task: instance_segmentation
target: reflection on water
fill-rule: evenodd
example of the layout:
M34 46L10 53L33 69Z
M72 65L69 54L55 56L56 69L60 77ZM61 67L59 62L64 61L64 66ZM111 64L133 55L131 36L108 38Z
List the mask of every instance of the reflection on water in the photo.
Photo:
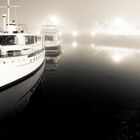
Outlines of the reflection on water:
M128 57L135 56L133 55L140 54L140 49L136 49L126 48L122 48L107 46L94 46L94 48L93 48L95 52L102 53L100 52L108 53L108 54L111 58L111 59L115 61L113 62L120 62L124 60L122 59L128 59Z
M111 79L112 83L110 83L110 87L111 89L116 89L115 88L112 84L116 79L116 86L118 89L117 93L116 90L115 91L117 95L114 94L113 92L109 93L115 95L116 97L121 95L118 94L120 94L125 95L122 103L118 103L117 99L116 101L117 101L115 106L119 107L118 108L114 107L107 107L111 109L107 114L103 112L102 113L100 112L106 119L110 124L109 127L105 126L106 129L107 127L109 131L107 135L112 140L116 139L119 140L129 140L131 139L136 140L140 138L140 93L139 83L140 81L140 76L139 78L140 70L139 64L140 56L139 58L140 53L140 49L125 48L104 46L94 46L94 51L96 55L96 56L100 56L100 58L104 58L103 62L105 62L105 66L113 67L113 63L115 64L119 64L115 69L113 68L110 72L109 76L112 80ZM112 62L111 64L108 60L108 58L106 62L106 57L110 57L109 59L113 61ZM103 84L107 86L109 82L106 80L104 81L108 82ZM90 114L94 115L96 114L95 112ZM113 77L118 75L118 78ZM106 112L109 109L105 108ZM122 89L126 86L125 90ZM108 61L109 64L107 64ZM92 118L94 118L93 115ZM109 104L112 105L114 104Z
M42 134L42 132L49 134L50 131L56 132L60 131L62 132L67 131L72 128L72 130L83 130L88 129L91 133L91 137L96 140L100 139L115 140L131 140L129 139L137 140L140 136L140 97L140 49L136 48L111 46L98 46L91 42L85 44L79 40L74 40L70 42L64 42L62 50L63 50L63 54L56 56L52 56L46 57L43 79L44 82L39 84L37 89L30 99L30 106L28 106L25 117L20 117L28 122L26 123L32 125L27 129L29 133L35 134L35 132ZM73 47L72 42L78 42L78 47ZM48 132L47 133L43 127L53 128ZM89 126L84 127L84 123ZM28 86L23 85L24 88ZM31 81L35 81L32 78ZM61 131L60 126L62 126Z
M46 67L45 68L47 73L54 73L58 72L58 69L60 61L60 55L58 56L46 57Z
M4 119L11 116L11 117L15 115L19 112L23 110L29 102L31 96L34 92L35 90L38 86L40 82L41 78L41 76L43 73L45 65L45 62L36 73L27 79L10 88L6 89L0 93L0 119Z
M97 46L91 42L91 45L79 44L77 48L73 50L73 44L65 44L63 59L62 57L62 67L60 67L61 73L61 83L63 86L59 85L67 95L73 97L77 102L75 103L71 98L71 107L75 112L75 107L83 116L84 112L88 114L88 124L92 133L92 137L99 139L101 138L115 140L121 140L132 139L134 140L139 139L140 135L140 100L140 53L140 49L132 46L127 48L126 46ZM68 94L64 87L69 89L71 94Z

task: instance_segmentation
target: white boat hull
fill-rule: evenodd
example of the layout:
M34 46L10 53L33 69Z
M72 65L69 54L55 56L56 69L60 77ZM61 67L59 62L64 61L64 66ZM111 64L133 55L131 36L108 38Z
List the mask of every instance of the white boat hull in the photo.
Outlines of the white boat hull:
M25 80L12 87L5 90L0 93L0 118L2 118L6 116L10 116L23 110L29 102L31 96L35 90L38 86L41 80L42 80L43 72L45 68L45 63L43 63L38 71L30 77L29 77Z
M45 51L43 50L42 52L38 53L38 54L31 57L25 56L16 57L12 57L4 58L0 59L0 90L6 87L8 87L8 85L10 85L18 80L27 76L34 71L40 67L44 60L45 56Z

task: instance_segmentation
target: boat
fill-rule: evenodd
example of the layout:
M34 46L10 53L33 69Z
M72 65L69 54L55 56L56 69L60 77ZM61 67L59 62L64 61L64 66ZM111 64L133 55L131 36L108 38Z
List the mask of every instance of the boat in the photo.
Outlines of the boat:
M3 15L3 30L1 34L0 32L0 92L2 92L26 79L30 76L31 76L40 69L41 65L42 66L45 59L45 51L43 43L43 39L42 35L32 34L27 33L26 34L24 30L17 30L17 27L15 22L10 22L10 8L13 7L17 7L15 6L11 6L10 4L10 0L8 0L8 4L7 6L3 6L4 8L7 7L7 24L5 24L6 19L6 15Z
M62 42L60 38L60 31L57 25L53 25L49 24L50 25L45 25L42 27L42 31L41 32L43 36L44 40L44 44L46 56L57 56L61 54L61 48Z
M45 69L45 60L43 64L38 71L31 76L17 84L1 92L0 93L0 121L4 119L9 119L17 115L25 109L28 105L32 96L34 96L34 92L43 84L44 84L43 77L44 79Z

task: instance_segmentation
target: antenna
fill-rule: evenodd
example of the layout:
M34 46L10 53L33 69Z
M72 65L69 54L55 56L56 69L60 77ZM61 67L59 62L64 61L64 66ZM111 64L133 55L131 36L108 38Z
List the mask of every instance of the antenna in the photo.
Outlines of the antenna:
M17 8L21 7L16 5L12 6L10 4L10 0L7 0L7 6L0 6L0 8L7 8L7 26L9 31L10 18L10 8Z
M3 19L3 29L5 33L6 30L6 14L4 14L2 15Z

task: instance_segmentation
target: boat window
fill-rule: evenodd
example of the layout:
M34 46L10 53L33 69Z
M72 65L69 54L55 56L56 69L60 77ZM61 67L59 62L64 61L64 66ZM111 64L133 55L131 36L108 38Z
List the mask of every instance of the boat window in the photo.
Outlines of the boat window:
M54 41L54 37L51 35L46 35L45 37L45 41Z
M5 36L0 36L0 45L16 45L17 40L16 42L16 36L12 35L7 35Z
M5 52L8 54L5 54L9 57L16 56L20 56L21 55L21 51L19 50L12 50Z
M40 42L41 41L41 37L39 35L37 38L37 42Z
M34 44L40 41L41 41L41 37L33 36L25 36L25 43L26 45L30 44Z
M35 39L34 36L31 36L31 44L34 44L35 43Z
M34 44L35 43L35 39L34 36L25 36L25 43L26 45L30 44Z
M37 43L37 36L35 36L35 43Z
M31 41L30 36L25 36L25 43L26 45L31 44Z

